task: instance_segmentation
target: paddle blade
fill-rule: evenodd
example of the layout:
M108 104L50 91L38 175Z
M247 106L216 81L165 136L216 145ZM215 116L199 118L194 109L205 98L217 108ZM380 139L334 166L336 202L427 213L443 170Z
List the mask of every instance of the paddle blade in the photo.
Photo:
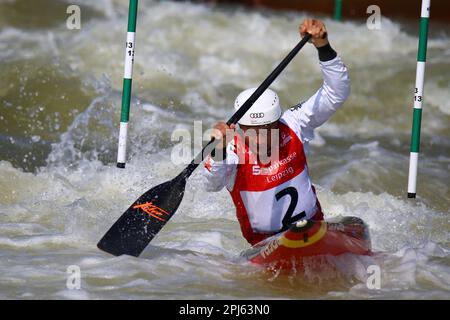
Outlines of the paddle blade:
M138 257L153 238L175 213L181 202L185 191L186 180L183 176L179 176L174 179L159 185L149 190L136 200L123 214L101 239L97 245L98 248L113 255L118 256L124 254L130 255Z

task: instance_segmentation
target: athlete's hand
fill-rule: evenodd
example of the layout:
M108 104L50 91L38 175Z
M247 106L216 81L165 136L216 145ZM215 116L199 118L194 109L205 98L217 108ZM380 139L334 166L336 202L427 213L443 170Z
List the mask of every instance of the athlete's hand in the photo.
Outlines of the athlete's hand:
M219 122L214 125L212 129L211 138L213 138L213 137L217 140L223 140L218 144L222 143L222 148L224 148L227 146L228 142L230 142L234 135L234 131L236 126L235 124L231 124L230 126L223 122Z
M299 27L299 32L302 38L307 32L312 36L310 41L318 48L326 45L330 42L328 40L326 27L322 21L313 19L305 19Z

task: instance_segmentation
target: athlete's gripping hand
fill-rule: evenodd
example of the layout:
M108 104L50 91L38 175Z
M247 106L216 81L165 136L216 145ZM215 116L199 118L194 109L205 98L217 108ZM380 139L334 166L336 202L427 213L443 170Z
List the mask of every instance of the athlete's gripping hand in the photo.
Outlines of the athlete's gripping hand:
M222 141L218 143L223 147L221 148L226 148L227 145L231 140L234 136L234 132L236 125L232 123L229 127L226 123L222 122L219 122L214 125L212 129L211 138L213 138L213 136L216 140L220 140Z
M307 32L312 36L310 41L318 48L324 46L328 44L328 39L326 27L322 21L313 19L305 19L299 27L299 32L302 38Z

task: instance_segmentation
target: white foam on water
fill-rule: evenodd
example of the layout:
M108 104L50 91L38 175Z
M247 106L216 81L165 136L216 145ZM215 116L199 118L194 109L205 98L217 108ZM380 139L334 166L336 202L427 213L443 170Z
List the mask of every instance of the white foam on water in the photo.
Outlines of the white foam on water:
M443 84L439 85L438 83L432 83L429 85L427 85L427 90L426 101L433 107L437 108L442 113L446 115L450 115L450 102L448 99L448 93L450 90L450 81L447 81L447 85ZM444 82L445 84L445 79Z
M12 235L0 238L0 246L13 261L10 272L2 277L16 279L24 278L32 283L36 277L54 279L54 270L42 269L36 255L45 260L50 251L61 256L51 263L63 271L69 264L79 265L85 277L90 278L86 293L70 293L60 288L54 294L51 287L47 288L51 297L78 299L97 297L107 297L114 291L140 296L153 297L151 288L159 288L167 296L176 297L171 285L185 286L202 278L203 285L216 287L220 294L229 294L228 281L237 284L233 277L233 269L241 267L232 258L246 247L231 213L223 215L220 220L212 213L206 214L209 210L209 198L195 197L197 215L190 211L188 201L184 202L174 218L154 240L153 245L144 252L142 259L128 257L112 258L98 251L94 245L100 236L100 230L106 230L136 196L147 188L162 181L158 168L162 168L155 155L150 164L143 159L138 162L143 166L138 166L132 161L125 170L97 165L81 164L76 172L67 171L63 176L58 174L63 168L55 168L50 172L42 172L30 178L47 182L34 190L35 198L44 193L48 205L39 205L26 197L19 201L22 212L22 221L34 221L27 229L32 230L37 222L46 229L37 228L38 234L19 235L24 233L14 224L3 224L2 228ZM362 217L369 226L375 252L385 254L376 261L383 263L383 290L379 297L389 296L395 290L406 285L412 290L425 285L441 290L445 287L449 272L448 267L439 263L434 263L430 271L430 261L436 256L445 260L449 251L441 245L448 240L448 233L432 227L432 222L447 221L445 216L422 205L412 205L388 194L352 193L337 195L319 188L318 193L327 218L349 215ZM354 258L333 261L348 275L363 281L366 263ZM22 268L14 255L20 253L30 255ZM189 291L192 297L201 297L207 294L199 288ZM223 191L216 200L223 198L223 205L231 207L229 197ZM354 288L348 294L363 296L370 291ZM28 173L17 173L19 179L30 179ZM174 171L167 165L163 176L169 176ZM19 282L13 281L8 286L21 286ZM2 222L8 221L8 216L2 214ZM71 258L69 252L78 252L76 256ZM149 180L142 182L143 176L150 176ZM12 207L3 205L2 212ZM154 282L155 277L163 277L160 281ZM54 234L41 235L42 231ZM247 292L249 298L256 294ZM211 273L217 273L215 279Z

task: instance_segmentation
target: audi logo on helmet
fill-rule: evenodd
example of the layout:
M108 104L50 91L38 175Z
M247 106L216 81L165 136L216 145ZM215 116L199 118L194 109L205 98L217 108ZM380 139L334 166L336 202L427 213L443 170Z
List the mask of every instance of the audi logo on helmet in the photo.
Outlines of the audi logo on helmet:
M250 118L254 119L263 118L264 118L264 113L262 112L258 113L250 113Z

